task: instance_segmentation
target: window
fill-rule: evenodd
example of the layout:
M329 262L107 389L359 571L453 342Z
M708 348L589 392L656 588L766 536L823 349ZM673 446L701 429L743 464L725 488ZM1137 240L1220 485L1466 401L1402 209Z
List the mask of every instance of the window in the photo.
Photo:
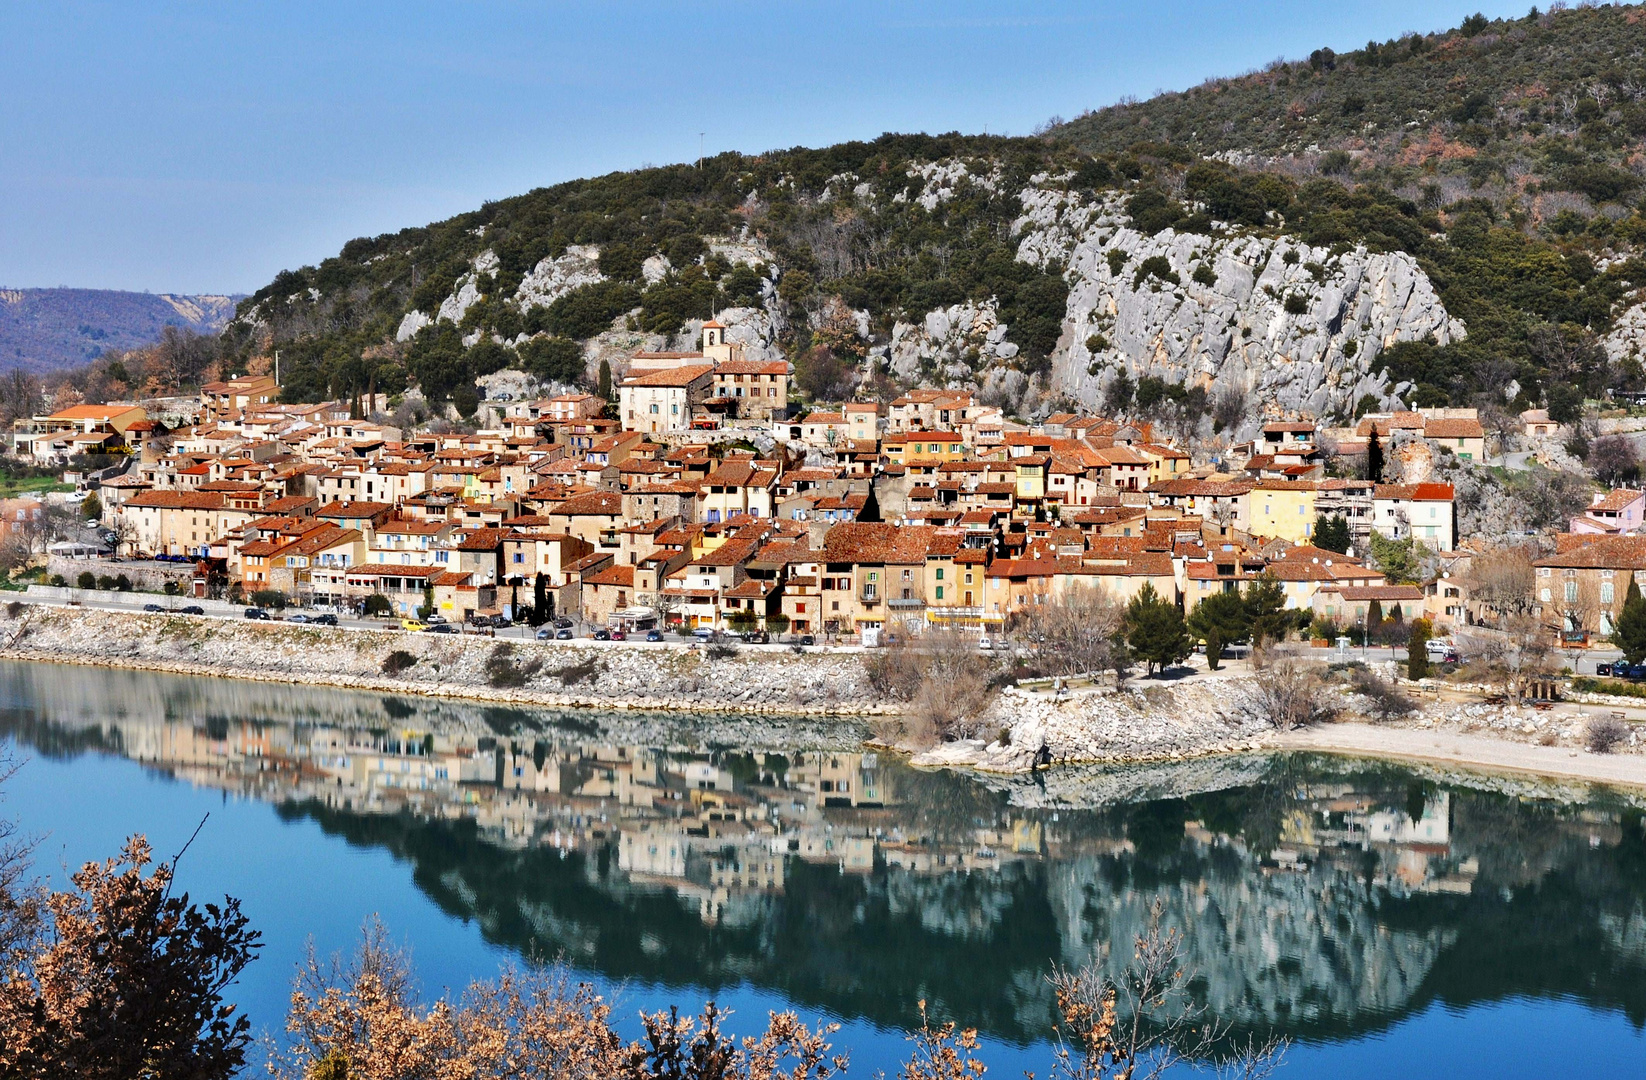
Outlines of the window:
M1609 604L1613 603L1614 597L1614 585L1609 580L1601 583L1600 592L1600 599L1603 604Z
M938 600L944 600L945 587L940 585L935 587L935 598Z
M654 403L649 406L649 413L655 415L659 413L659 408L658 404Z
M944 580L945 576L945 572L944 568L940 567L935 570L935 580L940 581Z
M1566 602L1570 603L1576 601L1578 597L1578 586L1576 580L1569 580L1565 582L1564 593Z
M901 580L904 582L908 582L912 581L912 569L905 568L901 572Z
M1551 598L1551 593L1549 588L1545 587L1540 590L1540 601L1544 603L1550 602Z

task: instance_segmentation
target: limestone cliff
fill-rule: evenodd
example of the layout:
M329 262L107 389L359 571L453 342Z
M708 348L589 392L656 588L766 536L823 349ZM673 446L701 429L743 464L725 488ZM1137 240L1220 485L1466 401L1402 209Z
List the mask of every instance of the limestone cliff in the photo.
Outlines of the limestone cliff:
M1119 371L1202 387L1213 393L1233 391L1273 413L1346 414L1365 393L1384 398L1400 389L1374 370L1377 354L1392 343L1431 337L1441 345L1464 336L1464 325L1448 314L1426 275L1409 254L1372 254L1362 246L1339 252L1215 225L1210 236L1165 230L1149 237L1134 230L1118 195L1089 203L1076 195L1043 186L1024 189L1018 258L1036 264L1063 263L1071 286L1062 339L1053 358L1052 387L1083 403L1094 404Z

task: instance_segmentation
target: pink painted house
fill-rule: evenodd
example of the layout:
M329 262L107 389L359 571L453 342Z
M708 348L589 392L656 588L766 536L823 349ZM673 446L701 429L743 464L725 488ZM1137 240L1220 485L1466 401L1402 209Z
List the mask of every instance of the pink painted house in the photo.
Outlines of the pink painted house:
M1646 518L1646 491L1623 489L1616 489L1609 492L1595 494L1590 505L1582 514L1571 519L1570 532L1576 534L1625 534L1638 532Z

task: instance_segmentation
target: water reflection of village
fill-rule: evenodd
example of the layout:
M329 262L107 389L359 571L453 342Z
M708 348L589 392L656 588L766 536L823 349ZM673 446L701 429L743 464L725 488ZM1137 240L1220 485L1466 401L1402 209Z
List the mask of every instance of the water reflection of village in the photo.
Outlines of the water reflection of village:
M486 841L504 848L587 852L614 845L619 868L632 886L669 889L708 923L748 921L764 910L751 899L782 893L790 859L864 876L878 869L930 876L1000 872L1013 864L1130 854L1135 844L1126 831L1074 827L1075 815L990 804L982 815L907 814L911 788L930 779L870 752L688 753L631 747L323 726L170 721L120 728L124 753L194 783L273 801L310 801L347 814L409 814L426 820L469 818ZM1471 892L1480 860L1453 851L1450 793L1427 791L1415 805L1391 807L1387 791L1358 791L1353 783L1316 783L1299 786L1279 813L1279 829L1270 851L1250 853L1265 874L1282 876L1331 866L1393 896ZM1197 820L1187 820L1184 837L1207 850L1244 843ZM1592 844L1617 842L1616 821L1585 822Z
M0 664L0 732L47 756L115 752L199 786L269 802L285 820L313 820L329 838L393 852L437 906L521 954L556 955L608 977L708 989L747 982L779 990L795 1003L895 1026L917 1025L919 1000L1006 1038L1043 1038L1052 1005L1044 977L1054 963L1120 973L1155 907L1184 934L1185 962L1213 1015L1242 1029L1329 1038L1386 1025L1436 995L1460 1004L1515 994L1569 994L1646 1019L1646 827L1627 800L1594 801L1517 781L1501 789L1438 781L1396 766L1301 758L1220 758L1135 770L1060 770L1004 791L969 776L909 769L898 757L846 751L856 733L819 725L795 741L836 749L789 752L649 748L702 747L736 728L715 717L640 718L500 710L468 703L124 672L74 679L47 665Z

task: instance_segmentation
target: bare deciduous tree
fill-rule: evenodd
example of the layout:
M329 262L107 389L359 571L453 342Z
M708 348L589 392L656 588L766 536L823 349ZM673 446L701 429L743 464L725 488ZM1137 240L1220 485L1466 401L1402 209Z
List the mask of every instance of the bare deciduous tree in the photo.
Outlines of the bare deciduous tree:
M1069 676L1114 672L1118 675L1125 671L1126 651L1121 636L1125 609L1106 590L1096 586L1075 587L1064 595L1025 609L1018 618L1018 636L1031 651L1034 666L1046 675Z
M1328 719L1335 711L1332 695L1322 679L1317 666L1288 656L1270 659L1254 653L1256 703L1266 720L1279 730L1288 730Z
M1474 556L1470 561L1463 583L1468 600L1478 605L1480 615L1491 625L1501 625L1505 620L1532 612L1536 606L1534 557L1531 549L1520 545L1504 545Z
M904 705L896 736L914 745L927 745L942 739L970 737L979 731L981 718L992 697L987 665L982 662L970 639L953 630L937 630L899 641L870 653L865 661L871 683L881 693Z

